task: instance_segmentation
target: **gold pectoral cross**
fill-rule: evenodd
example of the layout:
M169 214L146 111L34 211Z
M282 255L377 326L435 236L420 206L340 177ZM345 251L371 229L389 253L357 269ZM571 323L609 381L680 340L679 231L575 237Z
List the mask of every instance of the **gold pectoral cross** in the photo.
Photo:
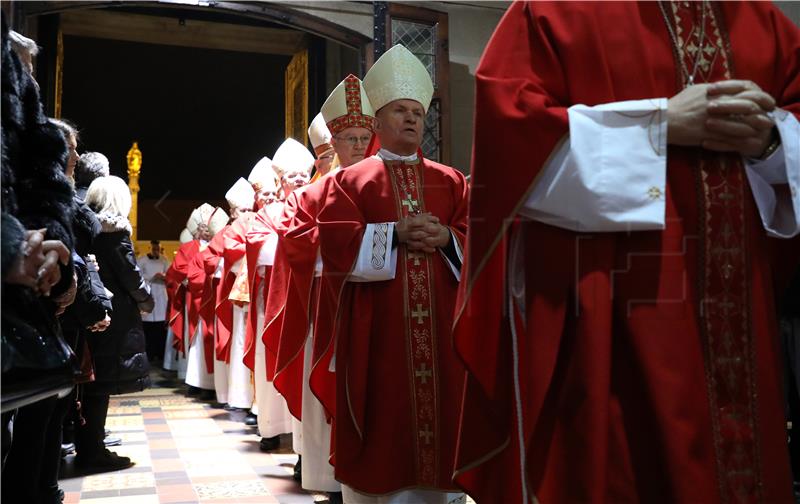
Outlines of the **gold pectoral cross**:
M417 200L407 197L407 198L401 201L401 204L407 208L408 213L417 213L418 204Z

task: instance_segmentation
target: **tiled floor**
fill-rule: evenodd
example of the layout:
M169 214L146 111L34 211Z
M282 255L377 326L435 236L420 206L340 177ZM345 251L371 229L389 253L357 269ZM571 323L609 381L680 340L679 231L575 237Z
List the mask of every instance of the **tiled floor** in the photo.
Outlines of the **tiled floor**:
M183 394L183 388L178 388L164 376L153 377L162 387L130 395L112 397L106 427L123 440L123 445L111 449L137 462L132 468L121 471L90 475L80 475L73 466L73 456L68 456L62 468L61 486L65 493L65 503L106 504L229 503L302 503L327 502L327 496L306 493L292 478L292 469L298 457L291 450L291 436L284 436L281 449L274 453L259 452L257 430L242 423L243 412L229 412Z

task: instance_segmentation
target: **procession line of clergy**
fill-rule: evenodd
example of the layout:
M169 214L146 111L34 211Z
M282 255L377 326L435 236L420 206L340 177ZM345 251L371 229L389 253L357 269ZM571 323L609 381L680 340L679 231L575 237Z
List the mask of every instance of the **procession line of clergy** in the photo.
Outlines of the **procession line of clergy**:
M257 411L262 448L277 448L277 435L292 431L294 450L302 455L302 486L308 490L342 492L345 502L432 503L464 502L464 497L451 482L464 371L453 352L450 336L466 226L467 183L460 172L424 158L420 149L425 116L433 94L432 80L421 61L399 44L382 55L362 81L350 74L332 92L308 130L314 153L289 137L270 159L265 157L226 194L232 220L222 210L204 204L192 213L186 228L192 239L181 246L168 276L171 299L170 323L176 348L185 356L186 384L215 392L218 402Z

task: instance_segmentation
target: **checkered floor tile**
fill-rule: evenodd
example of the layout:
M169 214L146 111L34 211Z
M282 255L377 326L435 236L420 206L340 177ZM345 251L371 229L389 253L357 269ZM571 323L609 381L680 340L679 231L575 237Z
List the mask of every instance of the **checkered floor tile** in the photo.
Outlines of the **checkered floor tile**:
M143 392L111 398L107 423L114 436L122 438L123 444L111 449L118 454L129 457L137 464L127 470L89 475L81 474L74 465L74 455L67 456L62 467L60 484L65 493L65 504L83 504L252 503L277 504L327 502L327 495L306 493L290 476L297 456L291 453L291 435L284 436L279 456L268 454L251 454L249 448L259 440L256 429L245 427L241 422L245 413L227 411L185 395L183 386L170 380L174 375L165 374L158 377L160 383L173 386L149 389ZM224 432L233 424L251 430L251 436Z

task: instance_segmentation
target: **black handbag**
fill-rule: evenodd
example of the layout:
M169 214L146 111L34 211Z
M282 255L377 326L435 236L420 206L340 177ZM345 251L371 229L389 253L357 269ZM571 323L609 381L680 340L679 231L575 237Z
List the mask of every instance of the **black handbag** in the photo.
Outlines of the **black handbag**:
M2 316L2 345L0 357L2 364L2 377L0 401L3 413L38 401L54 395L62 397L70 392L80 371L76 357L63 338L59 327L53 315L47 312L41 301L18 289L4 290ZM9 290L16 291L13 295Z

